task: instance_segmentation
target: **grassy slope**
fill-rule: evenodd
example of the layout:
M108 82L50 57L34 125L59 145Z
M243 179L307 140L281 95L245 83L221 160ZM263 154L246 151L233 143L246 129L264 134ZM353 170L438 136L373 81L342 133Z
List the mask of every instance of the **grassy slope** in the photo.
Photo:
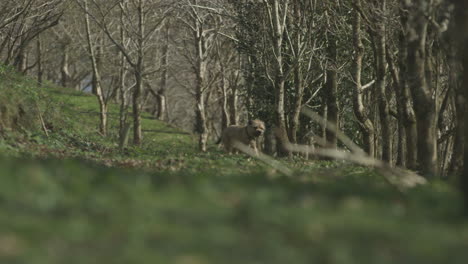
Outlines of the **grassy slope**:
M122 153L117 150L115 133L104 139L97 133L97 106L95 97L58 88L36 88L33 82L8 72L0 75L0 108L2 124L0 137L0 204L0 263L344 263L465 263L468 256L468 225L459 216L460 205L457 193L445 183L435 183L410 190L403 196L387 186L372 170L339 163L321 162L308 163L299 161L286 164L296 170L297 175L291 178L283 177L267 167L243 156L227 156L215 148L205 154L198 153L192 136L145 116L142 127L146 130L142 147L131 147ZM37 108L42 113L51 131L49 139L41 132ZM117 109L112 106L110 131L116 131Z

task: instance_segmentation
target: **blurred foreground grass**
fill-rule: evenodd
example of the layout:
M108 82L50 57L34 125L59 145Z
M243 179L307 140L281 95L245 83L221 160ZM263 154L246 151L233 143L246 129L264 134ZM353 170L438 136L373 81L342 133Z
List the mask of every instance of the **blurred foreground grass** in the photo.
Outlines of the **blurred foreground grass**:
M460 219L458 196L445 184L435 183L410 190L403 196L380 182L376 175L365 169L356 168L352 176L328 177L320 170L316 170L320 180L307 181L284 177L268 178L264 172L225 175L131 170L114 169L78 161L62 160L34 161L33 160L0 160L0 202L1 206L0 225L0 263L7 263L344 263L466 263L468 242L468 225Z

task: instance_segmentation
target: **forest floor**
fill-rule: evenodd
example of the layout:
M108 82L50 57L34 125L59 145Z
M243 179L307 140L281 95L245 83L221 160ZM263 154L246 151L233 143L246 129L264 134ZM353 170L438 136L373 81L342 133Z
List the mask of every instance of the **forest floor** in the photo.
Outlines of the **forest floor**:
M98 132L97 100L94 96L51 85L39 88L33 81L0 67L0 263L169 263L192 264L215 263L328 263L332 264L395 263L465 263L468 258L468 221L463 216L460 196L451 182L435 181L399 192L391 186L374 170L342 162L294 160L278 160L293 171L293 176L284 176L268 165L244 155L226 155L213 144L207 153L198 153L195 137L145 115L143 119L144 138L141 147L132 146L120 151L117 143L118 106L110 105L109 135L103 138ZM48 137L41 128L41 117L48 129Z

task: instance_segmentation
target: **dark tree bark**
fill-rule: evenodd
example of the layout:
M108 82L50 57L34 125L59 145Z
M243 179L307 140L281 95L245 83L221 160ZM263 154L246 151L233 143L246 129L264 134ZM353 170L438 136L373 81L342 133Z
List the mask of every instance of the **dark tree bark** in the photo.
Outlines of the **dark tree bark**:
M455 7L455 35L456 45L458 53L462 59L462 67L463 65L462 77L461 92L458 96L460 100L465 101L468 94L468 52L466 48L468 44L468 2L464 0L453 0ZM464 144L464 162L463 173L461 177L461 189L464 195L465 209L468 213L468 150L468 144ZM464 107L464 112L465 124L466 124L468 117L468 107ZM465 143L468 142L468 130L465 125L464 135Z
M435 102L432 96L433 91L426 79L426 44L428 21L426 17L430 4L427 0L415 0L410 2L406 2L406 7L409 11L407 35L406 34L407 48L407 61L408 83L414 103L414 107L416 118L418 135L417 136L417 152L418 170L427 178L435 177L438 173L436 130L437 126L436 119Z
M386 56L392 80L392 86L395 93L396 98L397 120L397 125L398 137L397 150L396 165L402 167L406 167L406 148L407 140L404 121L404 112L403 95L399 73L394 61L394 59L387 46Z
M36 41L37 62L37 81L40 86L41 84L42 86L44 73L43 68L43 51L42 46L41 39L38 35L38 37Z
M327 53L329 58L330 62L327 69L327 78L324 89L324 95L327 108L327 112L326 119L328 123L332 124L338 128L338 104L337 100L338 82L338 77L336 68L337 54L337 50L336 39L330 35L328 41ZM327 148L337 148L337 140L336 131L332 131L331 129L325 129L325 137L327 144Z
M388 163L392 163L392 147L390 125L389 106L386 94L386 74L387 70L386 63L387 65L386 56L386 34L385 19L382 17L376 25L376 31L373 31L375 43L375 58L376 63L375 67L376 71L376 82L378 101L378 105L381 130L382 154L382 160ZM386 0L380 0L378 4L379 5L378 9L382 14L386 14Z
M418 135L414 110L411 95L408 84L408 79L407 48L406 33L408 20L407 13L402 9L400 15L402 27L399 37L399 59L398 64L400 69L399 74L401 97L398 102L402 106L403 112L403 123L405 128L406 140L406 167L413 170L417 170L417 141Z
M463 161L464 145L465 141L464 137L465 125L465 118L464 114L465 108L464 91L461 89L464 87L459 87L458 83L458 74L461 70L460 68L455 66L458 62L455 62L455 56L452 56L451 61L452 66L449 75L449 82L451 86L450 90L453 91L453 99L455 119L455 131L453 141L454 139L451 158L448 169L448 176L455 175L461 175L463 167Z

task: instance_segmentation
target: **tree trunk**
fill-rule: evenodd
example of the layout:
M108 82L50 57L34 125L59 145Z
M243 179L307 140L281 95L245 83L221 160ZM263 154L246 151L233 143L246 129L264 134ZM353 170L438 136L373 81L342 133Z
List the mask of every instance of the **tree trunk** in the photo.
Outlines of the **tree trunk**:
M417 152L418 170L426 177L432 178L438 174L436 131L437 125L436 120L435 103L432 97L433 90L429 86L426 79L426 44L428 21L426 17L426 11L430 3L426 0L416 0L407 6L409 11L407 37L406 35L407 45L408 83L414 103L414 107L416 118L418 135L417 144Z
M122 149L127 145L128 141L130 128L130 124L128 121L128 112L127 92L125 88L126 67L125 58L122 52L120 50L119 55L119 59L120 63L119 68L119 81L118 85L119 89L120 109L119 114L119 148ZM120 37L121 43L125 43L125 34L123 29L120 25Z
M140 145L142 140L141 121L141 100L143 89L143 77L140 71L135 71L135 79L136 83L133 91L132 100L132 104L133 126L133 145ZM137 60L141 61L138 64L137 69L142 69L142 57Z
M291 142L295 143L296 145L298 142L297 137L298 129L300 125L300 116L302 107L302 103L304 92L304 88L301 70L297 67L296 66L295 73L295 89L297 93L295 97L294 108L291 121L290 133L291 137Z
M377 30L374 37L375 41L376 73L376 83L378 100L380 124L381 126L382 160L390 164L392 161L392 147L390 126L389 107L386 95L386 63L387 65L386 56L386 34L385 19L382 20L377 23ZM386 0L380 0L379 4L380 6L380 10L384 15L386 11Z
M417 141L418 135L414 110L408 83L407 47L406 34L408 23L407 13L402 9L400 16L403 29L399 37L399 73L401 97L400 102L403 109L403 123L405 128L406 140L406 167L413 170L417 170Z
M13 66L15 67L17 71L24 74L26 73L27 63L27 46L29 42L29 41L24 40L25 38L26 37L21 37L21 40L18 48L17 49L16 57L14 58L14 62Z
M205 112L204 95L203 93L198 93L197 91L196 98L197 103L195 115L196 113L196 131L199 135L199 150L203 152L207 152L207 146L208 132L206 116Z
M37 81L40 86L42 85L43 81L44 72L43 69L43 63L42 59L43 53L41 39L39 35L37 38L36 44L37 56Z
M69 45L67 44L63 44L62 49L62 53L61 70L61 74L60 85L63 87L68 87L69 85L70 74L69 71ZM99 62L101 54L100 53L102 52L98 52L98 54L96 54L97 58L96 59L98 67L99 67L100 62ZM101 49L101 47L98 48Z
M230 117L228 111L228 98L227 85L225 73L224 65L221 65L221 81L220 86L222 94L221 107L221 127L223 130L230 125Z
M325 101L320 108L320 115L324 120L328 120L328 107ZM322 139L326 139L327 131L327 123L325 122L322 124L320 124L320 136Z
M204 96L206 69L206 44L202 26L200 22L197 19L195 23L197 29L193 32L195 41L196 49L196 61L195 74L196 78L195 97L195 104L196 102L195 111L196 116L195 121L195 129L199 136L199 151L206 152L207 148L208 130L207 125L205 103L205 94Z
M455 9L455 35L456 45L459 57L462 58L462 64L463 68L462 75L461 94L459 95L461 100L465 101L468 94L468 52L466 48L468 44L468 35L467 31L468 27L468 2L464 0L453 0L456 6ZM463 173L461 179L461 185L460 187L464 196L465 212L468 212L468 144L464 144L464 155L463 162L464 160ZM464 107L464 123L466 124L468 117L468 107ZM464 139L465 143L468 142L468 130L465 125L464 135Z
M238 125L238 105L238 92L237 85L235 84L231 86L231 92L229 95L228 101L228 105L229 117L230 125Z
M133 145L140 145L142 140L141 117L141 99L143 91L143 85L144 59L145 55L144 50L144 45L145 27L144 20L145 12L143 9L143 4L141 0L138 3L137 11L138 13L138 36L137 41L138 43L137 48L137 60L136 64L134 68L135 72L135 87L133 92L132 103L133 127Z
M91 32L88 9L87 1L85 1L85 16L86 34L89 54L92 67L93 75L93 81L92 85L95 90L95 94L98 100L99 105L100 109L100 132L104 137L107 133L107 106L105 101L103 95L101 84L101 79L97 62L95 51L92 42L91 36Z
M465 131L465 102L462 89L456 88L454 86L455 96L455 119L456 117L455 126L455 134L453 139L454 141L452 151L452 157L451 157L448 169L448 176L453 175L460 175L462 171L463 165L463 150L465 143L464 135ZM454 69L453 72L457 72ZM449 74L452 75L452 73Z
M354 90L353 107L355 115L360 125L361 131L363 138L364 151L366 151L370 157L375 157L375 135L374 126L371 120L369 119L365 110L363 99L363 91L361 82L362 60L364 52L364 49L361 38L361 18L358 9L361 9L361 0L355 0L356 7L354 11L353 30L353 40L355 52L355 55L353 63L353 77L355 84Z
M388 64L392 79L393 84L392 86L395 93L396 100L397 116L397 125L398 137L397 150L396 165L402 167L406 167L406 147L407 141L404 120L404 113L403 94L400 77L393 58L388 48L386 54Z
M285 103L285 79L283 65L283 56L282 51L283 35L285 27L280 14L280 5L279 0L274 0L272 13L273 27L273 48L276 56L275 67L275 119L276 133L278 156L289 156L291 153L289 147L289 139L287 133L286 126ZM284 6L288 5L287 1L285 1ZM283 10L283 12L287 12L287 10Z
M338 130L338 105L337 101L338 79L336 68L337 52L336 40L333 36L329 36L329 41L327 51L329 58L330 62L328 66L327 73L327 78L324 89L325 99L327 107L327 112L326 119L329 123L334 125ZM333 131L330 129L325 129L325 135L326 143L328 148L337 148L337 137L336 135L337 131Z
M166 27L165 34L165 41L162 52L163 53L163 57L161 58L161 62L162 72L161 77L160 88L158 92L157 100L158 108L157 117L160 121L165 119L167 115L166 102L166 93L168 73L169 46L169 32L170 27L168 22L165 26Z
M304 86L303 67L302 63L299 63L300 59L298 56L301 54L302 46L303 42L300 34L296 33L292 47L294 50L294 60L297 60L298 65L294 66L294 84L295 92L294 103L291 121L290 128L290 137L292 142L296 144L299 143L297 138L297 134L300 127L300 116L303 104L304 91L305 87ZM300 23L300 18L304 15L299 5L296 3L294 6L294 11L295 21L293 22Z
M461 79L459 75L462 71L459 54L460 50L458 48L457 50L458 38L457 24L453 27L449 31L450 42L454 44L449 49L447 52L448 68L448 82L449 104L453 108L454 122L453 120L454 128L454 135L453 133L451 148L448 150L450 158L448 162L447 171L447 177L462 175L463 169L464 138L465 123L464 114L465 109L464 91L460 84Z

